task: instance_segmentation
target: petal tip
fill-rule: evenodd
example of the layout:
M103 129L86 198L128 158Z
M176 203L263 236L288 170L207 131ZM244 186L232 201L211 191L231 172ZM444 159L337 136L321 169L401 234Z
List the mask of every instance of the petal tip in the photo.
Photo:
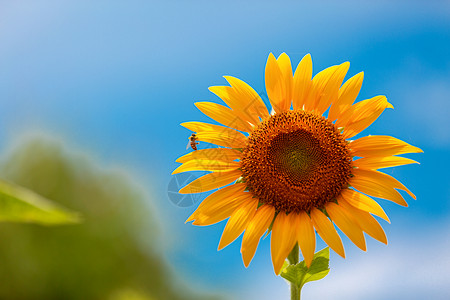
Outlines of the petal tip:
M267 69L267 65L269 64L270 61L270 63L277 62L276 58L275 57L271 51L271 54L270 52L267 60L266 67Z
M195 212L191 214L191 217L190 215L186 221L185 220L185 225L187 223L195 220Z
M229 80L232 80L236 78L230 75L224 75L223 78L226 79L228 83L230 83Z
M274 267L274 271L277 276L279 276L281 272L282 265L279 267L275 268L275 265Z
M249 255L245 255L245 254L241 249L243 263L246 269L247 268L248 268L251 262L253 257L247 256Z
M313 256L307 258L303 257L306 265L308 268L311 266L313 260Z
M225 230L219 242L218 248L217 250L219 251L223 249L233 242L235 240L230 240L229 234L228 236L224 236L225 234Z
M182 188L177 192L180 194L190 194L190 193L186 187L188 186L186 186Z
M279 57L285 57L289 58L289 56L284 52L283 52L278 56L277 60L281 58Z

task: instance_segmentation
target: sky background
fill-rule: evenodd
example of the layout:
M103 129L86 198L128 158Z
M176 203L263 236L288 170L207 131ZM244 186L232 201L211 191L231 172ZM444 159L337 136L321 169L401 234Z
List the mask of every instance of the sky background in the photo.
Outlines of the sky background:
M365 78L358 100L384 94L396 109L387 111L363 133L392 135L423 149L425 154L407 155L422 164L386 169L416 194L417 202L405 195L410 207L404 208L380 199L393 224L381 221L389 240L388 247L368 237L368 252L362 252L343 236L347 259L331 254L331 272L325 279L305 285L302 299L448 299L450 292L450 184L448 172L450 165L450 1L281 1L107 1L0 1L0 150L5 151L24 136L43 134L63 141L67 148L86 153L105 168L121 168L149 193L149 207L156 209L163 238L160 247L172 263L173 269L195 288L225 293L232 299L288 299L288 287L284 280L275 276L271 264L269 239L263 240L250 267L245 270L239 252L241 239L219 252L217 247L225 222L207 227L197 227L183 223L196 206L181 208L170 202L166 192L177 157L186 153L185 146L190 132L178 124L185 121L211 121L192 104L197 101L221 101L207 90L209 86L227 84L222 75L233 75L247 82L259 93L264 94L264 69L268 54L286 52L295 66L305 54L312 53L314 73L329 66L347 61L351 63L347 78L364 70ZM320 241L317 250L325 246Z

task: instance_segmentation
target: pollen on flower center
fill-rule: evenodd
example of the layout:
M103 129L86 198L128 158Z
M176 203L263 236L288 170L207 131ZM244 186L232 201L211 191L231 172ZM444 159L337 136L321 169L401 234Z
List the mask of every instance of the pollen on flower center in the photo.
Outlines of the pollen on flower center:
M308 211L314 207L321 207L326 203L333 200L348 183L352 168L352 158L346 141L332 123L322 116L302 111L288 111L275 115L260 124L249 136L247 146L243 149L242 164L243 177L245 178L248 188L262 203L273 205L277 210L287 212L304 210Z

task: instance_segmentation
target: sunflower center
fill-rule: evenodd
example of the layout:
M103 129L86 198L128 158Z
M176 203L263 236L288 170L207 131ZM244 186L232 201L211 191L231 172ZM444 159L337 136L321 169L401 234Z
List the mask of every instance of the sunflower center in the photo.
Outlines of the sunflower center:
M284 171L287 179L294 183L299 182L307 177L314 170L321 155L320 146L317 140L313 139L307 131L301 129L288 133L281 133L274 137L268 148L268 154L275 168L276 169Z
M273 116L261 123L249 136L247 146L243 149L242 166L243 174L249 190L263 203L273 205L277 210L287 212L304 210L308 211L315 207L320 207L329 201L333 201L342 189L346 187L351 174L352 166L352 158L346 141L332 123L323 117L302 111L288 111Z

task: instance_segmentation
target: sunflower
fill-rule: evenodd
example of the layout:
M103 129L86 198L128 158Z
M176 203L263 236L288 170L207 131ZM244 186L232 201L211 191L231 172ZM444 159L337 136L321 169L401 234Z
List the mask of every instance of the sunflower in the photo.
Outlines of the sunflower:
M275 273L279 274L284 261L297 242L307 266L311 265L316 245L316 232L336 253L345 258L344 246L333 222L359 249L366 250L364 233L387 245L387 238L382 228L373 215L390 222L382 207L369 196L390 200L402 206L408 206L398 190L406 191L411 197L416 198L403 184L377 169L415 163L415 161L396 155L423 152L418 148L390 136L367 136L354 140L349 140L373 123L386 108L394 108L384 96L377 96L353 104L362 86L363 76L362 72L343 82L349 67L348 62L329 67L312 77L312 60L309 54L304 56L293 74L290 58L284 53L277 58L270 54L265 69L265 80L266 90L272 109L270 113L259 95L246 83L234 77L224 76L230 86L213 86L208 89L223 100L227 106L209 102L194 103L201 112L225 126L196 122L188 122L180 124L193 132L198 141L217 145L218 147L194 151L177 159L180 165L172 174L189 171L211 171L181 189L180 193L197 193L218 189L204 200L186 222L193 221L194 225L207 226L229 218L219 243L219 250L230 244L244 232L241 249L244 266L249 266L263 233L271 231L271 255Z

